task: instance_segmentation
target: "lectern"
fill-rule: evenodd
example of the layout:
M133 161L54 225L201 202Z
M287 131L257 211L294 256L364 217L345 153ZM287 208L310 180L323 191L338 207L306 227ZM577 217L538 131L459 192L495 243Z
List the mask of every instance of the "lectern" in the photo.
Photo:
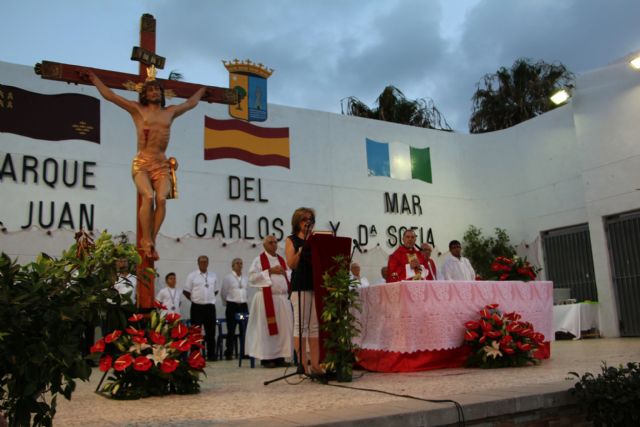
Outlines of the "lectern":
M336 256L342 256L347 260L350 256L352 238L344 237L337 237L330 234L324 234L318 233L312 235L308 240L311 250L313 277L313 285L315 300L316 312L320 328L319 338L320 354L320 361L324 360L325 352L323 342L328 333L322 331L322 320L321 316L323 309L323 298L327 292L323 285L323 276L325 272L333 268L335 264L333 258Z

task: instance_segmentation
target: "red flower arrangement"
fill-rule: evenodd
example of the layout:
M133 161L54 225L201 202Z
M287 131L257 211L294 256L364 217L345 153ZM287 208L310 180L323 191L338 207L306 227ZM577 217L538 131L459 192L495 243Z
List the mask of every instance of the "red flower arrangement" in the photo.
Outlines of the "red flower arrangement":
M156 395L163 395L171 393L188 394L199 392L200 374L204 372L206 362L199 351L202 347L203 336L199 327L187 327L180 319L180 314L170 314L161 317L159 309L165 308L158 305L148 318L137 313L129 318L129 325L124 331L115 330L96 342L91 348L92 357L99 360L99 369L106 373L113 370L106 383L100 391L116 399L134 399Z
M491 270L494 274L488 280L494 280L505 281L509 280L516 281L525 281L536 280L537 274L541 269L530 264L525 257L524 259L516 256L513 259L500 256L495 259L491 265Z
M502 314L498 309L498 304L491 304L486 306L479 312L480 320L465 323L465 332L464 336L465 344L471 348L471 353L465 365L472 367L491 368L518 366L524 366L530 364L536 364L540 361L533 356L536 350L543 345L545 338L543 334L535 332L531 323L520 320L521 316L514 312Z

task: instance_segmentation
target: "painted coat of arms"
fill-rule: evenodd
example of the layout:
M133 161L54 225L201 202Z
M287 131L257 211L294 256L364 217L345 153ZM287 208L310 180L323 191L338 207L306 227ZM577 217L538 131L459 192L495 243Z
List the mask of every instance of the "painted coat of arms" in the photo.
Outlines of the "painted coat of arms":
M249 60L241 61L236 59L232 61L223 61L224 66L229 72L229 87L238 94L238 103L229 105L229 114L233 117L241 120L261 122L267 120L267 80L275 70L266 67L262 64L253 62Z

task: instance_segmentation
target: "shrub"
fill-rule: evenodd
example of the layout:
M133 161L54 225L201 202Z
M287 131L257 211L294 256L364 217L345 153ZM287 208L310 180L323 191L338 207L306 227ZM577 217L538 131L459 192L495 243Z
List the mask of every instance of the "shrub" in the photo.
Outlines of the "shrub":
M51 425L56 411L56 398L59 393L69 400L75 388L75 379L88 380L91 371L81 353L80 344L86 324L97 324L99 315L110 305L107 299L120 303L120 295L113 287L116 271L114 259L124 257L132 264L139 263L139 257L134 246L123 241L116 243L104 232L95 243L83 232L76 234L76 243L58 259L42 254L32 263L21 266L4 254L0 255L0 352L0 412L6 414L10 426Z
M640 425L640 364L629 362L625 367L621 365L617 368L607 366L604 361L601 368L602 372L596 376L588 372L581 376L575 372L568 373L580 380L569 390L577 399L579 405L587 414L587 420L592 421L595 426L635 426Z
M468 258L477 274L485 280L494 274L491 268L492 262L498 257L512 258L516 253L515 247L510 244L510 239L505 229L495 228L495 237L486 237L482 235L482 229L471 225L463 235L464 247L464 256Z

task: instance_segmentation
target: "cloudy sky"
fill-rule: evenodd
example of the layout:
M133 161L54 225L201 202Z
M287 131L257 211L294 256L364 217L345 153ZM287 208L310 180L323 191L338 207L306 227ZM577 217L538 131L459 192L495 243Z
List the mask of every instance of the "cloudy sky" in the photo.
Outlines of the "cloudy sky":
M340 113L340 99L353 95L371 106L386 85L393 84L411 98L432 98L454 130L466 133L475 86L482 76L523 57L563 63L573 72L579 73L604 66L640 49L640 32L637 27L640 8L640 0L214 0L2 0L0 34L0 61L31 65L44 59L126 72L137 73L137 64L129 60L132 46L139 45L139 20L142 13L151 13L157 19L157 52L168 60L159 77L166 77L171 69L183 73L186 81L217 86L228 86L228 74L220 60L248 59L265 64L276 70L269 80L269 103Z

